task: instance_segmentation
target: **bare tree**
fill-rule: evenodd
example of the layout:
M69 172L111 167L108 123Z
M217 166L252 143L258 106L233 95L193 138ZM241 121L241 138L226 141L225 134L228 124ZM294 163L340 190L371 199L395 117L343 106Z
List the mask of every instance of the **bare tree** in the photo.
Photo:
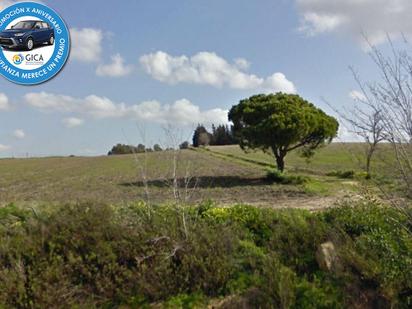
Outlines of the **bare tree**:
M145 149L143 157L142 155L137 153L135 149L136 148L132 148L134 161L137 167L142 180L144 190L145 202L148 207L150 212L150 193L148 181L147 154L146 149ZM144 143L146 139L146 137L145 130L138 125L137 126L137 127L140 137ZM124 131L122 129L122 133L127 141L128 139Z
M187 203L190 199L197 186L198 179L192 175L193 170L193 163L189 160L181 160L182 149L180 147L180 143L183 139L184 141L182 132L176 129L169 125L170 126L164 127L165 134L170 151L171 157L171 175L170 180L168 180L170 187L172 188L173 196L176 202L183 203ZM184 170L184 174L180 178L179 170Z
M385 141L389 142L392 147L396 160L396 166L408 195L412 197L412 60L411 53L407 50L398 50L388 36L388 41L391 48L391 52L388 56L379 49L368 42L370 50L369 54L380 73L380 79L373 83L367 83L362 88L369 105L377 114L380 134Z
M179 146L183 138L182 131L177 129L169 125L164 128L165 141L164 145L166 150L162 159L166 158L169 168L162 177L165 184L171 190L176 210L181 214L182 220L182 226L186 239L188 236L188 224L186 216L187 209L185 207L198 187L198 178L192 175L193 163L189 160L185 160L181 157L182 151ZM137 153L133 147L133 158L143 185L145 199L145 203L148 208L150 218L152 209L150 191L150 184L151 180L149 176L149 166L148 162L149 158L148 149L144 148L144 152ZM145 130L137 125L137 127L142 143L146 143L146 137ZM123 132L123 133L127 141L126 134Z
M352 108L348 110L339 110L332 106L330 103L326 102L339 116L342 119L351 127L350 131L360 137L366 143L364 169L367 175L367 179L371 177L371 165L373 156L377 150L378 144L385 140L384 131L384 121L381 107L377 103L374 97L370 96L364 84L360 80L354 69L350 68L357 83L361 91L354 98L356 105Z
M388 42L391 50L390 54L385 54L378 48L370 43L365 36L365 40L369 48L369 55L379 72L379 79L374 82L362 82L355 70L350 68L360 90L355 99L357 104L351 109L339 110L324 100L345 122L351 126L351 131L363 139L367 146L365 152L365 171L369 177L371 173L371 162L379 143L386 142L391 145L395 159L396 167L399 175L399 179L403 185L407 194L412 197L412 54L406 49L397 49L388 36Z
M171 187L177 210L181 213L183 229L186 238L188 238L188 224L186 216L186 205L197 188L199 178L192 176L192 164L190 160L182 160L181 156L182 150L179 146L183 139L182 132L170 125L164 128L165 135L169 144L169 146L171 157L171 178L167 177L166 180L167 184ZM180 178L180 171L184 168L184 175Z

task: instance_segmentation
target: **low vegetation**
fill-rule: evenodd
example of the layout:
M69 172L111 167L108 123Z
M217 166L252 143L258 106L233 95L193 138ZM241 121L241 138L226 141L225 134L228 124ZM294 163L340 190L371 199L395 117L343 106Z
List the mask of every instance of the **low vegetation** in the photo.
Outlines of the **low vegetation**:
M287 184L300 185L306 183L309 179L310 178L298 175L290 175L286 173L282 173L277 170L271 170L267 172L267 179L272 182L274 183L283 184Z
M223 209L207 202L195 207L150 206L141 203L115 207L88 203L59 206L42 206L31 208L9 205L0 209L0 307L51 308L57 303L62 307L113 307L117 306L183 308L204 307L210 304L218 308L232 308L244 306L267 308L340 308L357 306L410 308L412 301L412 227L408 218L412 213L410 209L396 210L369 200L361 200L355 205L348 203L324 212L312 213L302 210L272 210L240 205ZM333 250L323 257L319 251L325 243L332 244Z
M344 179L351 179L355 178L355 171L353 170L348 170L344 171L338 170L339 171L335 171L329 172L325 175L329 176L333 176Z

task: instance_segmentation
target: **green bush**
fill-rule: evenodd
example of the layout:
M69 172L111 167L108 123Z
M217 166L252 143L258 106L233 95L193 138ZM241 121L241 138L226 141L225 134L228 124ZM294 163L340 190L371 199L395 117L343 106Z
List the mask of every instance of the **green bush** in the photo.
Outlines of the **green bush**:
M332 279L326 279L322 280L315 277L313 281L311 282L304 278L299 280L299 281L296 285L296 292L295 308L344 308L343 303L344 296L340 286Z
M330 210L325 214L325 219L330 225L335 226L338 231L336 235L342 241L340 253L341 259L344 264L362 277L360 283L364 288L371 287L377 287L377 293L392 306L397 306L401 303L407 302L412 305L412 231L410 209L399 210L395 208L383 205L377 205L366 200L355 205L345 204L338 208Z
M179 149L183 150L191 148L190 147L190 146L189 142L186 141L184 142L179 145Z
M308 177L306 177L298 175L289 175L285 173L283 173L277 170L272 170L267 172L266 177L269 181L274 183L283 184L298 185L306 183L308 181Z
M270 227L272 234L267 246L273 251L278 252L283 263L291 267L300 274L304 274L316 272L318 268L315 256L316 250L320 244L327 240L327 228L323 222L317 218L317 216L303 210L283 210L276 213L271 219Z
M355 171L351 170L342 171L338 170L339 171L335 171L329 172L325 175L330 176L337 177L343 179L354 179L356 174Z
M262 209L243 205L221 208L209 202L196 207L164 206L150 206L140 203L115 207L90 203L29 208L12 205L0 208L0 308L45 308L58 306L65 307L117 307L124 305L132 308L153 305L174 308L190 308L205 307L209 301L219 299L224 302L255 308L333 308L380 305L390 307L408 308L412 303L412 228L409 209L398 210L365 199L353 205L347 204L317 214L302 210L284 210ZM332 241L335 246L339 267L330 271L319 268L315 253L324 241Z
M205 307L205 303L207 303L205 297L201 294L193 294L189 295L185 294L180 294L178 295L173 297L167 301L163 304L163 308L168 308L172 309L177 308L187 309L194 308L203 308Z

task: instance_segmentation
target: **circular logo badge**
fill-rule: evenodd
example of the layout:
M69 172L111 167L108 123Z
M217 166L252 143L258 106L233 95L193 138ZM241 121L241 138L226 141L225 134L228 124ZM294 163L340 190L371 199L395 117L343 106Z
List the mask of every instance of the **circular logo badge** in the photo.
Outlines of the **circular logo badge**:
M20 65L23 61L23 55L21 54L17 54L13 56L13 63L17 65Z
M0 14L0 73L9 80L16 83L26 85L33 85L42 83L54 77L64 66L69 54L70 46L69 32L62 18L54 11L48 7L42 4L31 2L20 2L4 9Z

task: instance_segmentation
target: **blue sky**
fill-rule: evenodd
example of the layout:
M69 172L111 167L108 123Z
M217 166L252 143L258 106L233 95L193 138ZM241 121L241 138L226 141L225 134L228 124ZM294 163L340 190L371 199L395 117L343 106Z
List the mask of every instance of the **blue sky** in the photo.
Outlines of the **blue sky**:
M165 140L162 128L169 124L178 129L183 140L190 137L190 131L197 122L208 123L225 121L227 110L241 99L256 93L280 91L296 92L332 114L330 109L320 98L324 97L338 108L353 104L350 93L357 88L348 66L354 66L366 80L376 78L376 73L361 39L361 33L365 32L374 44L383 45L386 32L397 40L400 33L412 34L412 24L408 22L412 7L407 0L337 0L332 2L325 0L261 0L137 1L59 1L42 1L58 12L65 20L71 32L72 50L68 63L59 75L47 83L35 86L19 86L0 78L0 157L16 156L75 155L106 154L113 144L120 142L154 144ZM14 2L0 0L0 7Z

